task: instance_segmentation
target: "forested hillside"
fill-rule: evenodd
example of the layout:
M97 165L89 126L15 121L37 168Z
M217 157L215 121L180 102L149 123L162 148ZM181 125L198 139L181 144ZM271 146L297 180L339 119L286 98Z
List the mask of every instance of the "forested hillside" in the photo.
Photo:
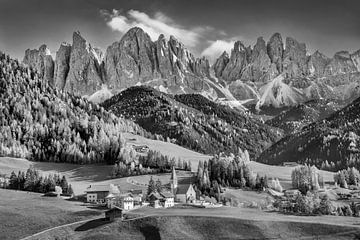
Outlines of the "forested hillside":
M257 161L269 164L280 164L286 161L295 161L302 164L306 163L322 169L331 170L338 170L350 167L360 168L360 152L359 148L360 134L360 97L344 108L332 114L327 118L308 125L298 132L285 137L262 153Z
M164 139L196 151L209 154L213 154L221 152L230 152L237 153L239 148L248 149L251 157L257 156L261 151L280 138L281 134L278 130L262 123L243 113L217 104L199 95L182 95L174 97L160 92L150 87L140 86L129 88L119 94L104 102L102 105L105 109L110 110L118 116L132 120L151 133L161 135Z
M342 108L346 105L344 101L336 100L331 100L322 99L318 100L313 100L298 104L298 105L291 108L282 112L270 120L266 121L266 124L283 129L286 133L291 134L297 131L299 131L305 126L315 121L324 119L336 111L340 110Z
M47 81L41 79L36 71L26 67L0 52L0 156L22 157L37 161L65 162L82 164L99 162L114 163L119 157L120 150L124 145L124 140L120 133L125 131L143 134L147 134L142 128L130 121L115 116L97 105L91 103L84 99L50 87Z

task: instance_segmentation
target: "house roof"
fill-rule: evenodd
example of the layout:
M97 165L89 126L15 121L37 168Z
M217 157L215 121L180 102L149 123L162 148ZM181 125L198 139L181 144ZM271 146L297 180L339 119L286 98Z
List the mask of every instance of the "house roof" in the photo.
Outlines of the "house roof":
M191 185L192 184L180 184L177 189L176 194L186 194Z
M168 192L161 192L160 195L165 198L173 198L174 196L172 193Z
M139 189L137 190L131 190L130 192L135 195L143 194L143 190Z
M153 193L150 193L149 197L151 197L157 199L163 199L163 198L160 194L156 192L151 192Z
M115 211L121 211L122 213L123 209L122 208L115 206L114 207L106 211L108 213Z
M115 198L115 195L111 193L109 194L104 198Z
M86 192L103 192L118 193L120 192L117 186L116 186L112 184L109 184L105 185L90 185L86 190Z

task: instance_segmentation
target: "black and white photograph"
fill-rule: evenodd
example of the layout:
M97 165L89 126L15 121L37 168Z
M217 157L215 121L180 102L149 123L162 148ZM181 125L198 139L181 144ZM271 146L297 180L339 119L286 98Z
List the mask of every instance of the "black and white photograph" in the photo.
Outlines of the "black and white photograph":
M221 240L360 239L360 1L355 0L29 0L0 0L0 240Z

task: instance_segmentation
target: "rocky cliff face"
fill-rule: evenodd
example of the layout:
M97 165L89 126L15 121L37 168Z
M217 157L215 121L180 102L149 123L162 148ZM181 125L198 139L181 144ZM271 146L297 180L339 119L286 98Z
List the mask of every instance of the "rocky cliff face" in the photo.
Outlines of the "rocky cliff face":
M70 66L71 45L66 43L62 43L60 47L56 54L55 65L55 72L54 74L55 86L60 89L64 89L67 77L69 72Z
M231 52L230 58L228 63L225 67L221 75L221 77L225 80L229 82L234 81L240 78L241 78L242 73L248 63L248 52L243 43L239 41L235 42L234 47ZM219 75L219 73L216 74Z
M163 35L160 35L157 41L153 42L148 35L141 28L133 28L126 33L119 42L115 42L107 49L105 59L105 80L110 89L122 89L139 84L148 84L159 87L160 85L164 88L189 88L196 91L204 89L204 85L201 77L208 76L210 67L208 60L203 58L197 59L187 50L183 44L178 41L175 37L171 36L168 42Z
M81 36L79 32L74 32L73 37L73 43L71 49L69 64L69 71L65 82L64 89L79 95L87 95L91 94L100 89L103 82L102 78L101 61L95 49Z
M42 77L52 85L54 85L53 78L54 80L54 62L52 58L50 50L49 50L45 44L41 45L39 49L34 49L32 50L28 49L25 51L25 55L23 61L23 63L28 65L30 67L37 70L37 71L40 75Z
M321 98L332 98L344 100L353 98L358 96L360 85L360 50L352 54L346 51L342 51L335 54L333 58L329 58L318 51L309 56L307 54L306 45L290 37L286 38L285 49L280 33L275 33L266 45L262 37L258 38L256 43L253 48L245 48L241 42L236 42L232 51L230 58L224 53L218 58L213 67L216 76L228 84L229 91L239 100L244 100L248 99L259 100L257 106L260 107L264 104L279 107L289 104L296 104L302 101ZM277 87L267 87L270 86L281 86L281 90ZM269 100L261 102L261 99ZM281 79L276 77L282 75Z
M107 48L105 55L98 49L91 46L78 32L74 32L72 45L63 43L56 54L55 67L49 51L44 44L39 50L27 50L23 62L38 70L53 86L81 95L91 95L100 90L102 85L106 85L107 89L113 93L135 85L149 85L161 91L174 94L185 93L200 93L214 99L223 98L227 101L245 100L249 102L259 102L255 105L261 108L263 103L279 107L289 103L296 104L300 101L321 98L353 98L359 95L360 87L360 50L351 54L342 50L330 58L317 51L311 55L307 55L306 45L292 38L287 37L284 45L282 37L279 33L273 34L267 43L262 37L258 38L255 45L246 47L240 40L235 43L230 55L225 52L218 58L211 68L207 58L196 58L173 35L168 40L162 34L155 42L140 28L136 27L129 30L121 39ZM260 104L261 99L268 99Z

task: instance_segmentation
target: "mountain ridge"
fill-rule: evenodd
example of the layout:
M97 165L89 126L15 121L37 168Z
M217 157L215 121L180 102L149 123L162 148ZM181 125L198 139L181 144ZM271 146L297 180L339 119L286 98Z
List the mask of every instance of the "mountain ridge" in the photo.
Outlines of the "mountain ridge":
M281 34L275 32L267 42L260 36L255 45L246 47L240 40L235 43L230 55L223 52L212 66L205 57L197 58L180 42L172 35L168 40L161 34L156 41L152 41L148 34L138 27L134 27L124 34L121 39L108 47L105 54L91 45L76 31L73 35L73 44L61 44L54 62L55 75L47 77L56 87L73 92L79 95L90 96L103 88L103 84L114 94L134 85L148 85L164 92L173 94L190 93L199 93L212 100L228 103L238 101L233 106L239 105L243 102L252 102L260 108L267 106L281 107L295 105L312 99L331 98L354 98L360 95L360 50L350 54L346 51L339 51L331 59L318 51L308 55L305 43L300 43L293 38L287 37L284 44ZM260 101L264 98L262 90L266 84L278 78L283 75L282 85L290 90L282 97L294 100L286 101L279 99L272 101ZM38 66L38 60L32 56L34 50L27 50L23 62L35 68L40 72L44 72L42 65ZM223 95L219 89L228 88L227 94ZM276 95L276 88L271 88L270 95ZM42 56L41 51L37 50L37 55Z

